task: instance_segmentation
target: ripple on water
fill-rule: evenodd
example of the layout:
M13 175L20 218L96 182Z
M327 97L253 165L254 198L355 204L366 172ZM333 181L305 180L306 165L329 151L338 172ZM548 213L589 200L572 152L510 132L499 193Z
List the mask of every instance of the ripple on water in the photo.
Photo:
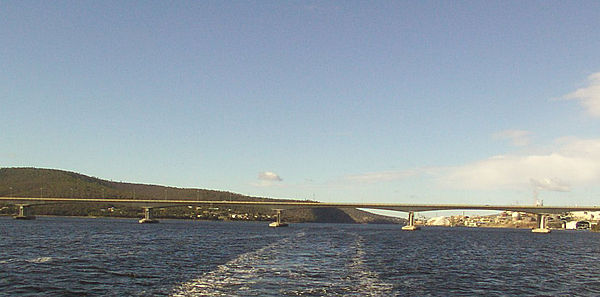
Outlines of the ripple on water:
M140 225L134 220L94 220L59 218L42 218L34 222L21 222L0 218L3 237L0 241L0 295L59 296L91 295L98 296L426 296L600 296L600 283L597 273L600 269L600 233L556 232L543 236L534 236L527 230L498 230L451 228L425 228L419 232L401 232L397 226L367 225L297 224L285 229L269 229L265 224L165 221L153 226Z

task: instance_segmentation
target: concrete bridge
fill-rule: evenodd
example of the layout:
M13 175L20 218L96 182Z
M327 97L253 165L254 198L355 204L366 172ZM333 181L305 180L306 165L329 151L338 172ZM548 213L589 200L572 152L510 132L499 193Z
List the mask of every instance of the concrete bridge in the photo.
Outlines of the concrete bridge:
M260 206L271 207L277 211L277 223L271 226L286 226L281 221L281 210L303 208L356 208L399 211L408 213L408 224L401 229L413 232L419 228L414 224L415 212L450 210L489 210L523 212L537 215L538 226L531 232L542 233L549 233L550 231L547 227L547 216L551 214L561 214L574 211L600 211L600 207L596 206L531 206L497 205L457 204L404 204L382 203L334 203L287 201L220 201L184 200L124 199L78 198L43 198L21 197L0 197L0 202L11 203L19 206L19 214L14 217L18 219L33 219L30 208L35 206L53 204L94 203L102 203L119 204L139 207L144 210L144 217L138 222L143 223L154 223L159 222L153 218L152 209L182 206Z

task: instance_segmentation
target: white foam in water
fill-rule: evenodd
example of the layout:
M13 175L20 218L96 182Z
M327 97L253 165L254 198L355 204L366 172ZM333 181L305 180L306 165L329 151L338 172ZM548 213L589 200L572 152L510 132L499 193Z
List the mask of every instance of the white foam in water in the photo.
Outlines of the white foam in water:
M51 257L40 257L32 259L28 259L25 261L32 263L43 263L48 262L53 260L53 258Z
M393 285L380 280L379 275L369 269L364 262L365 253L362 242L364 241L363 237L357 234L355 242L356 254L352 257L352 261L348 266L352 274L358 278L358 285L354 288L357 295L362 296L390 296L393 289Z
M338 246L328 238L324 238L316 242L302 233L292 238L286 238L273 243L255 251L243 254L194 280L184 283L176 288L171 296L247 296L314 295L387 296L391 295L393 286L380 280L378 274L368 269L364 261L366 253L363 247L363 238L357 234L353 234L356 240L347 246Z
M224 264L220 265L214 270L204 274L200 278L184 283L171 296L244 296L243 292L251 288L247 285L257 282L253 278L257 276L257 270L261 269L254 264L261 261L262 256L272 252L275 249L287 243L289 239L285 238L255 251L243 254L232 260Z

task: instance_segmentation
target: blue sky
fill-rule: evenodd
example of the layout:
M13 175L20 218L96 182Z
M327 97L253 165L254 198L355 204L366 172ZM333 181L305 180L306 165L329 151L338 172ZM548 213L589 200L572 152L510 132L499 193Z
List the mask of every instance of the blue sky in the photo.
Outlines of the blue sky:
M349 202L532 204L536 195L548 205L573 204L597 205L600 186L600 1L338 1L229 1L3 1L0 5L0 167L28 166L65 169L112 180L225 190L258 196Z

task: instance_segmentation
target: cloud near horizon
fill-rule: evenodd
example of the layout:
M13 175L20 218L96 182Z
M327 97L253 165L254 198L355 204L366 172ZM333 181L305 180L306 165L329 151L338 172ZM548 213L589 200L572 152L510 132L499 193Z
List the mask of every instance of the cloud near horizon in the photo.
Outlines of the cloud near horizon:
M560 191L570 191L572 186L595 183L600 182L600 139L562 139L559 146L551 152L544 154L518 155L504 155L496 156L469 164L450 168L448 172L440 177L440 182L444 185L455 188L480 190L517 189L529 188L533 187L537 190Z
M600 72L592 73L588 78L588 84L586 87L580 88L562 97L565 99L572 100L578 100L590 115L596 117L600 117Z
M400 181L416 176L433 177L441 187L464 190L503 190L507 189L520 190L567 192L579 186L600 184L600 139L559 138L555 142L555 147L546 153L501 155L492 157L458 166L418 168L404 170L371 172L346 176L336 182L345 185L369 184Z

